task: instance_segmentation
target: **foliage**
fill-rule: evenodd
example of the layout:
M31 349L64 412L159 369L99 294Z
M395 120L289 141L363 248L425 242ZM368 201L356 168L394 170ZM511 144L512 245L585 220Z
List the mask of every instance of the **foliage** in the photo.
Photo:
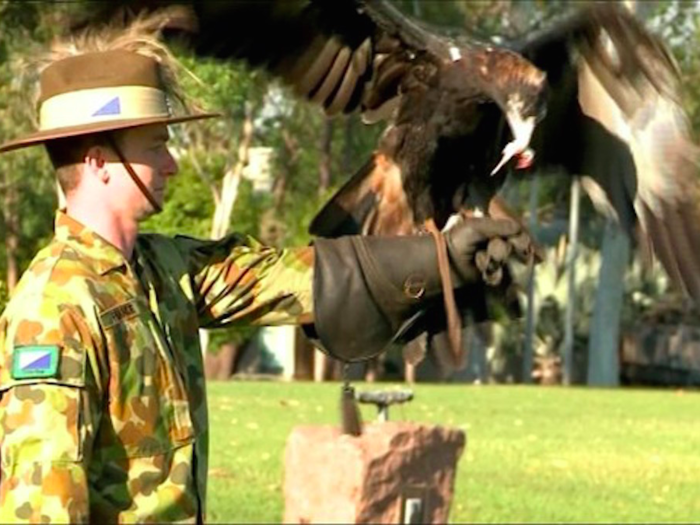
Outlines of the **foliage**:
M9 293L8 295L7 285L3 279L1 282L0 280L0 311L2 311L7 303L9 299Z
M450 520L454 523L503 522L674 522L695 521L700 511L700 489L696 482L700 461L696 451L698 392L578 389L574 388L482 387L414 385L415 401L390 410L391 419L459 428L467 432L467 446L459 462ZM208 518L213 523L280 523L283 513L283 454L290 431L300 425L339 425L338 384L231 382L210 382L208 387L211 410L211 449ZM370 422L376 418L375 409L362 404L363 421ZM359 390L372 389L377 385L357 385ZM343 469L344 465L328 465L328 469Z
M700 50L697 44L700 33L700 9L697 3L675 0L663 2L653 2L647 9L647 15L650 26L667 44L671 49L674 57L678 63L681 75L681 85L683 92L683 106L689 117L692 128L697 138L700 128Z
M566 258L566 243L562 242L557 246L545 248L544 261L535 268L535 282L533 300L535 327L533 338L533 350L535 358L549 358L559 356L564 339L566 310L571 301L568 291L568 285L571 269ZM579 245L575 268L575 285L576 295L574 305L575 316L573 323L574 345L574 360L573 383L585 383L585 354L597 287L598 275L601 263L601 256L598 250ZM525 341L524 321L504 322L497 332L498 349L491 358L491 367L494 381L518 381L520 376L511 377L509 372L515 362L521 360ZM513 265L517 281L524 284L528 281L527 268ZM526 304L526 294L524 288L521 293L521 303Z
M37 47L51 38L53 25L61 15L63 10L47 13L39 9L39 4L0 3L0 113L3 117L0 121L0 142L5 141L32 130L31 99L32 90L28 88L29 75L17 58L36 51ZM0 156L0 199L6 207L0 215L0 231L7 233L11 226L6 221L11 213L19 213L19 232L14 232L20 239L17 255L23 269L38 248L50 237L52 229L52 211L55 207L55 188L46 157L40 148L31 148L20 152ZM7 268L4 243L0 248L0 276L4 278ZM6 209L9 203L4 199L10 191L19 201L13 203L12 209Z

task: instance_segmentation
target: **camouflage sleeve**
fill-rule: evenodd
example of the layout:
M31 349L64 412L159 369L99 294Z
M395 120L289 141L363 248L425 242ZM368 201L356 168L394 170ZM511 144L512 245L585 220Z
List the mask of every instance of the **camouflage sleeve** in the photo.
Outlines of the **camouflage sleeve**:
M30 297L16 305L15 311L0 323L0 447L1 469L0 492L0 523L76 523L89 521L89 495L87 479L87 466L90 460L92 439L99 415L101 403L96 381L86 362L90 360L84 342L90 338L83 323L71 308L65 308L43 297Z
M309 247L280 250L264 246L253 239L234 234L217 241L206 241L177 236L178 249L186 259L193 285L201 327L214 328L237 322L264 325L312 323L312 293L313 249Z

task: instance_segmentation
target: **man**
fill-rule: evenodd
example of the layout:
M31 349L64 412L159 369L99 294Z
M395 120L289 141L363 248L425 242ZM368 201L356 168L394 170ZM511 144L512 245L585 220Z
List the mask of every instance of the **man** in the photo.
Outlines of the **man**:
M429 303L441 304L435 249L431 238L347 239L319 241L312 247L276 251L234 234L220 241L138 234L139 221L160 210L169 178L177 174L177 165L167 147L169 124L215 116L210 114L172 115L168 98L178 92L167 53L156 43L134 34L85 47L67 46L68 53L43 69L40 82L39 131L1 146L1 152L44 143L66 196L66 209L57 212L55 238L30 264L0 320L0 454L3 462L0 486L0 522L202 522L205 514L208 427L203 368L197 330L236 323L303 324L333 356L349 361L372 357L413 330ZM473 256L492 237L511 239L520 229L511 223L483 220L460 225L447 235L455 285L461 287L482 281Z

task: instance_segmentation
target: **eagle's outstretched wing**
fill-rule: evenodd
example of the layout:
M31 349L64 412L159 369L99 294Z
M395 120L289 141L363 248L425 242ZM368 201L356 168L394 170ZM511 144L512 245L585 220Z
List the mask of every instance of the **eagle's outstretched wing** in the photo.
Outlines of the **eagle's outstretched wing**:
M676 286L700 304L700 190L698 163L698 149L691 138L689 126L680 102L678 68L672 56L661 40L652 35L629 11L613 3L588 8L556 23L541 33L533 36L518 49L547 74L550 93L546 118L540 123L533 139L538 169L547 170L562 168L570 174L582 176L584 187L599 210L614 217L631 236L635 237L643 253L656 256Z
M312 224L311 232L320 235L336 235L336 225L356 216L355 207L375 201L376 212L362 219L365 233L405 233L433 218L439 227L462 205L462 201L478 192L480 201L486 201L503 179L503 172L497 178L480 178L481 172L495 168L502 151L494 149L502 113L515 138L505 157L516 157L527 147L539 105L544 76L522 56L510 50L472 40L466 34L457 41L416 23L385 0L292 0L246 1L193 0L173 2L181 8L165 25L165 36L180 36L196 54L227 60L242 60L256 68L264 68L292 86L297 95L320 105L328 115L360 111L365 122L387 121L389 125L374 154L338 199L334 200ZM86 25L121 17L124 22L145 7L152 10L170 2L134 0L113 3L99 11L93 11ZM469 167L471 155L479 161Z
M398 84L418 53L449 57L449 50L441 39L403 17L400 12L382 0L340 0L332 2L313 0L118 0L87 7L85 14L73 23L72 30L76 32L106 24L121 23L125 25L144 14L165 13L163 31L167 38L180 38L196 55L228 60L245 60L251 67L265 69L291 86L297 95L321 105L327 114L348 113L358 110L368 113L368 118L372 118L381 106L398 95Z

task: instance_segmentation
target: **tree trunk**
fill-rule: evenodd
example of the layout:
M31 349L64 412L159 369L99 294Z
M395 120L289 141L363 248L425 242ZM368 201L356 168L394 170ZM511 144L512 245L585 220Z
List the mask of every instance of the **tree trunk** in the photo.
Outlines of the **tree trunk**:
M211 239L222 239L228 231L233 208L236 200L243 170L248 163L249 151L253 135L252 108L247 104L245 118L240 139L236 164L226 172L222 181L220 196L216 203L211 232ZM200 329L199 334L202 353L206 356L208 349L209 335L207 330Z
M12 292L18 282L19 276L17 257L17 251L19 244L19 210L17 204L17 190L15 185L9 179L9 175L5 174L4 179L4 184L5 189L3 201L3 219L6 231L4 242L6 257L7 277L6 275L7 289L8 293Z
M282 136L284 143L284 152L282 158L282 164L283 166L275 180L273 188L273 197L275 209L279 210L283 207L286 193L286 187L288 178L295 172L299 154L299 148L298 141L291 135L287 129L282 129Z
M524 338L522 372L522 381L526 384L532 383L533 361L533 345L536 322L536 316L534 296L536 281L536 268L534 264L528 277L527 288L527 297L526 326ZM532 233L537 224L538 193L539 189L539 177L534 177L530 186L529 215L528 227Z
M332 149L333 129L334 125L333 120L327 117L325 120L322 131L320 147L321 153L321 158L319 166L319 184L318 189L319 195L325 194L330 186L331 180L331 169Z
M219 239L226 235L229 226L233 208L238 194L238 189L242 175L243 170L248 162L250 144L252 140L253 132L252 112L251 108L247 106L245 120L243 125L242 134L239 144L237 160L235 165L226 172L222 181L220 196L220 200L217 204L212 222L211 239Z
M619 386L619 339L624 287L624 277L630 253L630 240L615 222L609 221L605 229L602 250L602 262L599 274L598 286L595 301L588 348L587 384L597 386Z
M355 128L353 116L347 116L344 121L343 134L343 149L341 163L341 167L342 175L347 178L351 176L351 169L356 168L353 164L354 160L353 156L354 152L354 134Z
M569 244L567 252L568 288L565 322L565 333L562 352L563 372L562 382L566 385L570 385L572 378L574 335L574 325L576 294L576 261L578 253L578 240L580 208L580 189L581 187L579 178L575 177L572 182L570 198L569 237Z
M420 0L412 0L412 7L413 15L416 17L421 17L422 15L422 10L420 2Z

